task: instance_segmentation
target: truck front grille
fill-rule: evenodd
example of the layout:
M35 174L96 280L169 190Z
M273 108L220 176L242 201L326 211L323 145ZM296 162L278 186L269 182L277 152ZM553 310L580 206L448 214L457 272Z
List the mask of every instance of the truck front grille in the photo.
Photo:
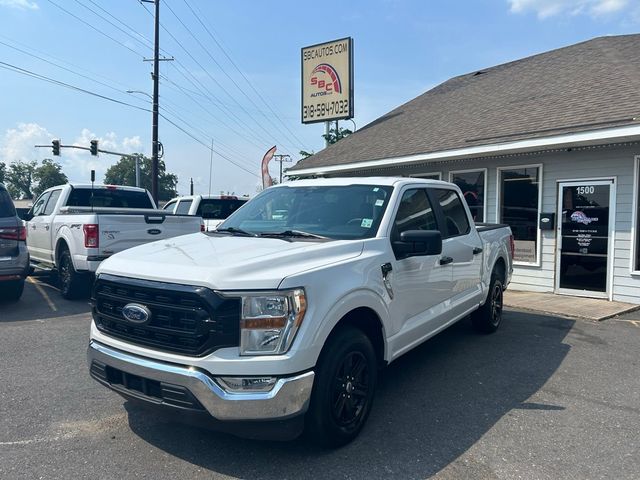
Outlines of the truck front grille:
M206 288L124 278L110 275L100 275L95 284L93 294L93 318L98 329L107 335L135 344L169 352L192 356L203 356L219 348L239 345L240 299L225 298ZM142 323L135 323L125 318L122 312L126 304L136 304L146 307L150 313L150 318Z

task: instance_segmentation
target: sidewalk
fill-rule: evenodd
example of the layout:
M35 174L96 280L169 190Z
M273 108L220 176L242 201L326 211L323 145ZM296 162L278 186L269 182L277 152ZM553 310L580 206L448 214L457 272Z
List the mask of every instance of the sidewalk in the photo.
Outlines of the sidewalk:
M562 317L584 319L595 321L599 321L626 313L640 308L640 305L589 298L554 294L550 293L539 293L509 290L504 293L504 306L515 309L532 311L555 315Z

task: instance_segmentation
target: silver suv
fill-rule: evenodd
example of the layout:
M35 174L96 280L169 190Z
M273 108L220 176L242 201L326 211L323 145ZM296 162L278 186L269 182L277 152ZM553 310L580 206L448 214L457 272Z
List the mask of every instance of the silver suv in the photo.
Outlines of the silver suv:
M13 202L4 185L0 183L0 300L11 300L16 301L22 296L25 280L29 270L29 256L26 244L26 229L23 222L17 215Z

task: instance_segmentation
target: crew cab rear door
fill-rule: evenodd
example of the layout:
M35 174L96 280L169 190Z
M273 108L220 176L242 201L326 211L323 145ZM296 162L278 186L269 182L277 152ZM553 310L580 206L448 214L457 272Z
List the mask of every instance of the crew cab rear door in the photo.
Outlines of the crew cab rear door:
M483 243L477 231L466 206L457 190L446 188L430 188L429 191L431 200L434 205L443 238L442 262L450 263L452 270L452 278L450 296L453 315L461 313L478 305L482 298L481 274L483 255Z

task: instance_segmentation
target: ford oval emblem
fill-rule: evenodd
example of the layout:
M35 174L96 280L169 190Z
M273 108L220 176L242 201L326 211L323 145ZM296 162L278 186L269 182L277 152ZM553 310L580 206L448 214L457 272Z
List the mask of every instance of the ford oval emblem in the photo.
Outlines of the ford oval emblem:
M151 314L150 310L146 307L139 304L131 303L123 306L122 313L123 317L131 322L141 324L147 322L151 319Z
M148 229L147 232L148 233L152 235L157 235L161 233L162 231L159 229Z

